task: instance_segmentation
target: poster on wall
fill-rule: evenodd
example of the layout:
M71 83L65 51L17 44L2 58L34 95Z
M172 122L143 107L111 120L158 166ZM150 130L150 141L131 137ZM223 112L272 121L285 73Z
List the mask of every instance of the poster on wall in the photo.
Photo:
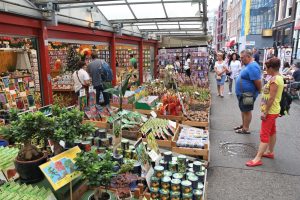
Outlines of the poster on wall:
M70 149L58 155L51 158L49 162L46 163L39 166L41 170L55 191L59 189L65 185L69 183L76 178L79 177L80 173L79 171L76 171L75 161L74 159L76 158L77 154L81 152L80 148L77 146L75 147Z

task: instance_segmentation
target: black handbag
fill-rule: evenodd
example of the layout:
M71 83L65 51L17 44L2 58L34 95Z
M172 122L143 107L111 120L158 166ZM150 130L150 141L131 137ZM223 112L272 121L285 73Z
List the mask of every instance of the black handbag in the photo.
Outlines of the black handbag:
M241 92L242 104L245 106L253 106L254 104L254 97L252 92L243 92L242 83L242 77L240 77L240 86Z

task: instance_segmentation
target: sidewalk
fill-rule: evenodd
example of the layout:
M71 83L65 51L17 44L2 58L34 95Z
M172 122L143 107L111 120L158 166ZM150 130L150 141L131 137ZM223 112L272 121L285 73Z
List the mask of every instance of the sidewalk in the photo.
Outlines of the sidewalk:
M277 119L277 143L275 149L275 160L263 159L264 165L259 167L251 168L245 166L246 161L253 158L256 152L259 143L260 117L259 107L260 99L260 95L257 100L250 129L251 135L241 135L234 133L233 128L241 123L241 118L235 95L227 95L228 91L228 83L225 83L225 96L223 99L217 96L216 82L212 73L210 74L212 99L210 138L210 163L208 173L208 200L219 200L223 199L230 200L300 200L300 102L292 103L291 114L292 115ZM228 143L225 145L221 144Z

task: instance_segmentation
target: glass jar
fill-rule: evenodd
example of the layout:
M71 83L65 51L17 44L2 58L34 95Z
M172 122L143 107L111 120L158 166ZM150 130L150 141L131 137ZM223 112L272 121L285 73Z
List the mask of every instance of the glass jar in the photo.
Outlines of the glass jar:
M186 180L181 182L182 189L182 193L184 193L184 194L192 192L192 183L190 181Z
M202 190L196 189L197 190L193 190L193 196L194 200L201 200L203 194Z
M203 183L199 182L198 184L198 188L199 190L203 190L204 186Z
M170 200L180 200L180 192L178 191L171 191L170 194Z
M154 176L160 179L161 178L165 175L163 173L164 169L163 166L155 166L154 169Z
M187 157L184 155L179 155L178 158L178 172L183 173L187 170L186 169L187 161L186 163Z
M193 200L193 194L191 193L186 193L182 194L182 200Z
M172 172L168 171L164 171L164 177L172 177Z
M188 180L192 183L192 187L193 189L197 189L198 185L198 177L195 175L190 175L188 178Z
M193 170L196 172L202 171L201 170L202 163L199 161L194 161L193 164Z
M155 188L159 188L160 184L159 183L159 179L157 177L153 176L152 178L151 176L151 187Z
M150 190L150 194L152 199L155 200L159 200L160 199L159 188L152 188L151 186Z
M181 180L177 179L172 179L171 182L171 190L174 191L178 191L179 193L180 189Z
M169 200L170 198L169 190L163 189L161 189L159 193L160 193L160 200Z
M174 173L173 175L173 179L177 179L182 180L183 178L183 174L179 173Z
M170 189L171 179L170 177L163 177L161 181L161 185L162 189L168 189L169 190Z
M125 158L131 159L131 150L127 149L126 151L125 149Z
M164 155L164 160L165 162L169 162L172 161L172 152L171 151L168 151L163 153Z
M204 180L205 172L204 172L200 171L202 172L197 172L196 175L198 176L199 180L199 182L204 182Z
M177 171L177 162L176 161L172 161L170 162L169 163L169 171L173 172L171 173L176 173Z
M160 165L164 167L165 171L167 168L167 162L166 161L162 159L160 162Z

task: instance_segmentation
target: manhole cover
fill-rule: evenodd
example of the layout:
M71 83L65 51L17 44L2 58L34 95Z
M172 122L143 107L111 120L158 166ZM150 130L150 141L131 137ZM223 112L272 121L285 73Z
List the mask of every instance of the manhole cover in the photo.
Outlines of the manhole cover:
M257 148L256 148L255 144L251 143L231 143L225 142L227 143L220 143L220 148L223 155L235 156L244 157L253 157L255 156L257 152Z

